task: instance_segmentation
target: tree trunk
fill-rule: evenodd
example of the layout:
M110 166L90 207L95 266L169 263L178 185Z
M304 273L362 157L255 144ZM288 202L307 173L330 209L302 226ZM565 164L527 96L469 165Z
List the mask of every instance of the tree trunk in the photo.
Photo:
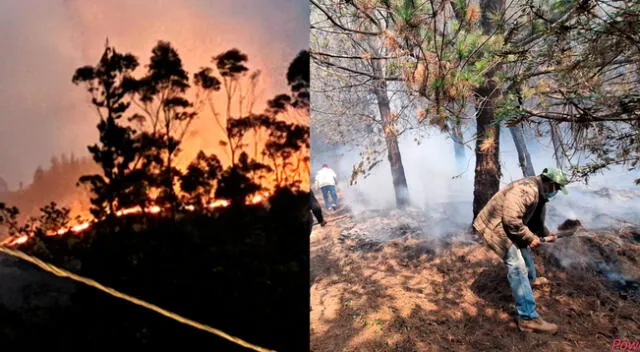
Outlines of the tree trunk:
M409 204L408 188L403 165L395 128L393 118L391 114L390 103L387 94L387 86L386 81L382 80L376 84L374 89L378 104L379 111L382 121L385 140L388 152L388 159L390 164L397 208L403 208Z
M171 126L172 116L165 116L166 120L165 125L165 131L167 142L167 154L165 174L164 186L167 192L169 209L169 216L174 222L176 218L177 202L177 197L174 186L173 161L175 150L171 144L172 143L171 132ZM143 207L142 212L147 212ZM166 111L165 114L169 114Z
M523 132L521 126L515 126L509 128L515 144L517 150L518 156L519 164L522 170L524 177L535 176L535 171L532 164L530 155L527 148Z
M395 132L385 132L385 140L387 145L388 155L388 159L390 163L393 181L396 203L397 208L405 208L409 203L408 187L405 175L398 143Z
M550 121L550 129L552 142L554 149L554 156L556 163L556 167L560 169L564 169L564 160L562 142L560 138L560 133L558 125Z
M496 93L491 94L486 92L492 90L490 82L477 91L482 100L477 104L477 136L475 152L476 156L473 209L474 219L480 211L490 199L499 189L501 173L499 159L499 136L500 128L493 123L495 106L495 97ZM493 80L488 79L489 82Z
M475 150L476 158L474 189L473 211L474 219L494 194L499 190L501 173L499 159L499 138L500 126L494 123L496 100L501 95L494 77L496 72L502 68L498 65L486 72L484 84L476 90L477 132L476 146ZM485 35L492 36L496 26L492 17L496 13L504 12L504 0L481 0L480 4L482 13L481 24Z

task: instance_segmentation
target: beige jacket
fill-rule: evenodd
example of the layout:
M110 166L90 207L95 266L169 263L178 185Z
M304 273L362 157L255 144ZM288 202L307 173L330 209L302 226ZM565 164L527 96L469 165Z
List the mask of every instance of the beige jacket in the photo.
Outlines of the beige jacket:
M503 259L511 244L515 244L520 248L526 248L536 235L542 238L550 234L545 224L546 209L545 205L547 201L543 195L542 180L540 176L533 176L516 181L506 186L493 196L477 216L473 223L474 228L484 239L487 245Z

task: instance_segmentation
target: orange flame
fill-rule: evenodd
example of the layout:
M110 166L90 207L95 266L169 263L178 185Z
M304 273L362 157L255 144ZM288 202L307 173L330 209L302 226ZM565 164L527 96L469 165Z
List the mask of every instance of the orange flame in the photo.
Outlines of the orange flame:
M12 243L16 244L20 244L24 243L28 240L28 236L27 235L23 235L19 237Z
M260 194L256 195L251 199L250 204L256 204L261 203L261 202L269 197L269 193L267 192L262 193L264 194Z
M48 236L64 235L65 234L71 232L75 234L79 234L90 228L94 221L93 219L88 221L85 221L70 227L66 227L50 232ZM10 237L1 242L0 245L13 246L19 245L27 242L30 237L28 234L20 234L22 235ZM129 215L142 213L142 208L138 206L119 210L116 212L116 216L120 217ZM261 194L257 194L246 203L254 205L262 202L269 198L270 194L266 191ZM231 203L229 201L220 199L221 200L216 200L207 206L211 209L226 207ZM162 207L155 205L145 208L145 213L152 214L158 214L162 212ZM184 208L190 212L195 210L194 206L189 205Z
M220 207L227 207L230 203L226 200L216 200L208 205L208 207L212 209Z
M87 221L76 225L69 228L69 227L62 228L56 231L55 232L56 235L62 235L70 231L77 234L78 233L82 232L87 229L91 226L91 221Z

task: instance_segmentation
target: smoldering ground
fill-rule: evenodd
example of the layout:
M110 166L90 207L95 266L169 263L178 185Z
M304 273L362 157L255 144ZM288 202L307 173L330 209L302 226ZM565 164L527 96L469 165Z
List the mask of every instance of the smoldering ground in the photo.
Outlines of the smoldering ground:
M473 176L474 161L472 151L467 151L468 170L462 173L455 161L452 142L437 134L433 134L417 147L408 135L401 139L401 149L412 205L406 210L396 210L389 164L385 161L368 177L349 187L348 181L353 163L358 162L358 152L349 146L316 148L330 151L324 154L312 153L314 172L324 161L332 165L341 178L342 200L355 214L335 221L323 228L317 227L311 241L311 343L314 351L366 350L447 350L454 344L462 349L493 350L546 350L550 351L599 350L608 347L616 336L638 336L638 325L634 315L640 305L640 232L630 222L637 222L637 212L640 201L631 177L618 170L592 178L589 185L572 184L568 196L559 193L549 205L547 225L552 230L567 218L579 218L585 227L574 235L536 248L534 254L538 275L549 278L551 286L535 290L536 302L543 319L561 325L561 333L556 336L526 335L519 333L510 314L513 310L513 301L506 277L506 269L498 256L466 235L472 216ZM501 139L502 185L522 177L513 143L507 130ZM529 141L529 145L536 173L553 164L551 147L543 142Z
M343 238L354 236L361 239L369 238L378 243L400 237L405 233L396 230L410 227L412 237L423 240L433 250L438 251L444 243L465 242L470 239L468 232L472 219L473 174L475 163L473 150L467 148L465 160L455 160L453 142L441 134L432 132L417 145L412 134L403 135L399 141L412 206L406 211L395 211L395 196L389 164L386 160L379 164L367 178L360 177L354 185L348 185L353 166L360 160L358 148L347 145L332 149L325 146L317 149L331 150L322 154L314 153L312 159L314 172L323 162L330 162L341 179L339 188L343 197L342 201L353 211L353 228L350 224ZM640 281L640 272L623 256L616 255L620 250L636 244L638 240L633 234L640 228L640 190L633 183L634 177L625 170L613 168L590 178L587 183L578 181L568 186L569 195L559 193L548 205L546 224L552 232L566 219L579 219L588 231L583 237L559 240L540 249L555 258L554 262L565 269L590 270L601 274L608 279L617 278L627 282ZM503 130L501 138L502 186L523 177L515 147L508 130ZM555 167L551 142L544 139L532 139L527 141L536 175L546 167ZM620 236L618 242L610 240ZM630 235L621 235L626 230ZM384 227L377 223L388 223ZM372 221L376 216L380 220Z

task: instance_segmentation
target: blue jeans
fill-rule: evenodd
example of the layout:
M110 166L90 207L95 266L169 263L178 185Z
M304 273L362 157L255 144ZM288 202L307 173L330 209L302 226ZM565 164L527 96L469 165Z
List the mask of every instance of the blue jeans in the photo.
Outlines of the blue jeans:
M517 313L520 318L527 320L538 318L539 316L536 310L536 306L531 286L531 282L535 280L536 276L535 268L530 247L521 249L514 245L511 245L503 260L507 267L508 274L507 275L514 299Z
M331 206L337 207L337 194L336 189L334 185L327 185L329 186L325 186L321 187L321 189L323 196L326 208L331 210ZM329 198L330 195L333 201L334 202L330 203Z

